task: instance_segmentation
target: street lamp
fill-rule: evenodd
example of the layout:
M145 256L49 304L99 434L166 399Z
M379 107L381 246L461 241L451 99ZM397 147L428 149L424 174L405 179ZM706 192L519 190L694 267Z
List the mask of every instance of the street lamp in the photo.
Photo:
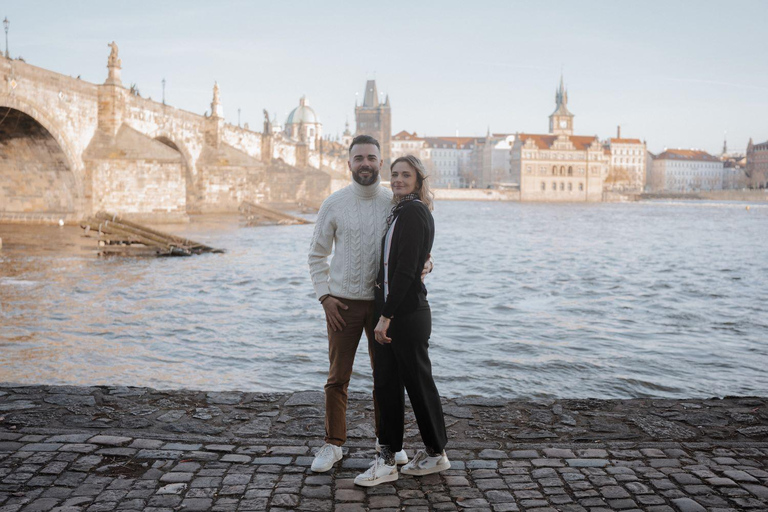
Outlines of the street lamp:
M8 37L9 25L10 23L6 16L3 22L3 23L3 24L5 32L6 45L5 54L5 58L10 58L8 47Z
M165 95L165 89L166 81L164 77L161 82L162 84L162 104L164 105L166 104Z

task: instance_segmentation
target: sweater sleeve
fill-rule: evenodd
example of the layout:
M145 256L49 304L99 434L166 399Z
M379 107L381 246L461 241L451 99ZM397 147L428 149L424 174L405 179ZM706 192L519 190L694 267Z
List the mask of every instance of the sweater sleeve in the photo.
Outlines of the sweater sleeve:
M423 217L423 212L420 206L415 204L402 210L398 218L395 230L397 250L395 254L390 254L390 261L397 259L396 268L389 282L389 294L385 302L382 312L382 316L391 318L405 297L414 280L420 277L421 271L419 267L419 254L424 242L426 221Z
M328 259L332 251L336 228L336 224L331 211L331 205L327 199L321 206L315 226L309 252L308 261L313 286L318 299L323 296L330 293L329 283L330 273L330 265Z

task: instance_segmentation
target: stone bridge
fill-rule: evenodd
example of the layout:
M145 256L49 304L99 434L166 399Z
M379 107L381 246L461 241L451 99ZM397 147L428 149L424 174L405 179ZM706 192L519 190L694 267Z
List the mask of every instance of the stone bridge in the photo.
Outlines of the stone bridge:
M224 123L218 85L214 85L210 114L200 115L140 97L135 91L126 89L121 82L121 65L116 44L111 44L106 83L94 84L27 64L23 61L0 58L0 221L73 222L100 209L158 220L185 220L189 213L236 211L241 200L280 202L319 202L330 192L331 176L343 177L343 158L310 150L306 141L294 141L265 128L265 134Z

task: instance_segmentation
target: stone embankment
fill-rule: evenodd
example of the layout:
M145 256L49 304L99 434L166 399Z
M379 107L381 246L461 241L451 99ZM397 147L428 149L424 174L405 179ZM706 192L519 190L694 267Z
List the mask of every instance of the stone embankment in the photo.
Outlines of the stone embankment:
M503 511L711 511L768 510L768 398L508 401L502 399L470 397L444 400L452 468L444 473L422 477L403 476L396 482L369 489L356 488L351 480L367 467L373 456L372 405L368 396L352 393L348 412L349 436L343 460L327 474L311 473L312 451L323 443L323 396L321 392L275 393L160 391L145 387L0 386L0 511L211 510L265 510L354 511L368 510ZM411 457L420 444L413 414L406 414L406 449Z

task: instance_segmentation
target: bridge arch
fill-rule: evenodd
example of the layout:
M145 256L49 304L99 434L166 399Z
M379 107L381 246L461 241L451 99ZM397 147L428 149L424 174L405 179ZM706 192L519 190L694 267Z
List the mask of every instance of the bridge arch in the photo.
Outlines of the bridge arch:
M155 135L154 139L164 144L179 153L182 157L184 164L184 174L186 194L186 208L188 213L197 213L199 209L200 195L199 188L194 170L194 161L191 154L185 145L170 134L165 132L161 132Z
M17 95L0 95L0 145L16 156L1 163L0 171L11 183L11 194L16 184L16 195L1 198L6 208L0 208L0 213L61 214L80 216L84 211L83 165L81 159L63 130L45 114L43 110L30 101Z

